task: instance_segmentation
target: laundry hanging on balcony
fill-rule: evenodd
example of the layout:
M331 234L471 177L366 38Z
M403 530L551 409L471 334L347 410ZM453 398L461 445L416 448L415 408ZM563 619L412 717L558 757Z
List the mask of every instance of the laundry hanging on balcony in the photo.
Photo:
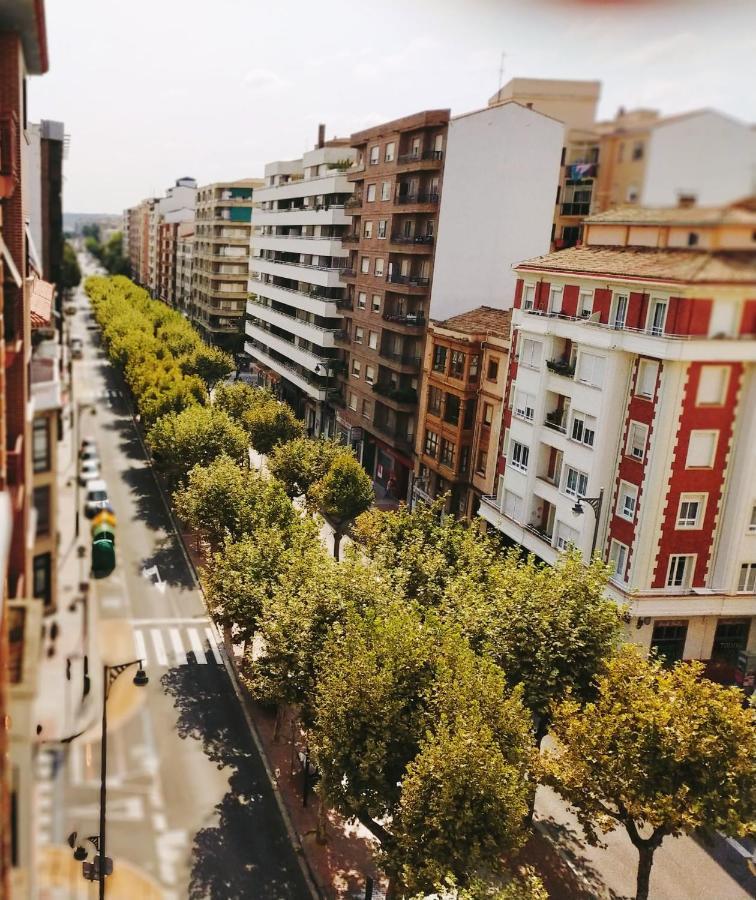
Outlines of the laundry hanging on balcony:
M595 163L577 163L570 166L570 180L578 181L595 176L596 168Z

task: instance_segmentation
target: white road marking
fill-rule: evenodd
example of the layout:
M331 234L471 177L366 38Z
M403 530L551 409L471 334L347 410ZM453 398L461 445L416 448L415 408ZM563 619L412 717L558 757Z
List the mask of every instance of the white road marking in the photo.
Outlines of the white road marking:
M215 637L210 627L205 628L205 634L209 645L210 651L214 658L216 663L220 665L222 661L217 648Z
M187 655L182 644L179 630L176 628L170 628L169 631L170 638L173 650L174 660L176 665L182 665L187 663Z
M747 849L735 839L731 837L726 837L725 839L729 846L730 846L743 857L749 859L753 856L753 853Z
M144 804L141 796L128 796L109 799L107 809L108 819L122 821L141 821L144 817ZM70 808L70 815L72 819L97 819L99 815L99 804L92 804Z
M158 665L164 666L168 666L168 660L162 638L162 635L159 629L153 627L150 631L153 646L155 650L155 654Z
M200 638L196 630L190 627L187 632L195 657L196 662L200 664L206 664L206 659Z
M165 592L167 585L162 580L160 576L159 570L157 565L149 567L144 567L142 570L143 577L150 579L154 578L155 579L153 583L156 588L163 593Z
M138 658L143 660L145 665L147 663L148 655L143 635L138 629L134 629L134 638L136 649L136 653Z

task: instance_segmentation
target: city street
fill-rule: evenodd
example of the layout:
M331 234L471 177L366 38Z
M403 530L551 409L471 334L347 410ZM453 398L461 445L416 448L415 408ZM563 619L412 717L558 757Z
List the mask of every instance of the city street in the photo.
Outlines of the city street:
M133 669L123 674L112 691L109 707L107 852L117 869L123 859L162 886L164 898L306 898L310 895L266 775L225 668L199 592L163 504L137 435L120 379L98 346L97 333L83 290L78 289L72 332L85 338L84 359L74 362L74 403L91 403L97 413L82 412L81 435L95 437L116 518L117 569L108 577L91 581L90 600L100 619L100 650L111 665L144 657L150 682L141 689L132 684ZM92 726L64 750L62 766L47 765L54 802L49 841L56 846L64 843L68 832L98 833L100 744L99 737L100 678L93 680ZM82 516L80 543L89 544L89 521ZM71 682L72 695L80 696L81 683ZM49 893L44 896L76 896L72 893Z

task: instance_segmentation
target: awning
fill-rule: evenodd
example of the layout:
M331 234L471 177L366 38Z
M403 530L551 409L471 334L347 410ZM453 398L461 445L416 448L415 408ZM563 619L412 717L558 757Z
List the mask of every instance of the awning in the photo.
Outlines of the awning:
M30 305L31 319L32 328L38 328L49 327L51 321L52 309L52 303L54 295L54 285L47 282L36 277L33 282Z
M25 227L27 242L27 253L29 264L40 277L43 273L43 269L40 255L38 252L32 236L31 230L28 222L26 222Z
M22 288L23 280L18 270L11 254L7 246L0 235L0 253L1 253L6 266L10 273L17 287Z

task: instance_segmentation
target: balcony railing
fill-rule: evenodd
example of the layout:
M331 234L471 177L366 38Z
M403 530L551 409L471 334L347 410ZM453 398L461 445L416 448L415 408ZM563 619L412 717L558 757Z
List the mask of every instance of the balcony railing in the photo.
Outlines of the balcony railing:
M351 268L343 268L339 270L340 276L344 278L349 278L356 277L356 271Z
M354 308L353 301L349 299L345 298L340 298L335 301L337 309L342 309L353 310Z
M398 205L421 204L436 204L439 200L439 194L434 192L427 193L399 194L396 198L396 202Z
M429 150L422 152L402 154L398 156L397 161L398 164L403 164L422 161L440 161L443 157L443 150Z
M398 403L416 404L418 400L417 391L413 388L396 388L389 384L374 383L372 387L374 392Z
M406 445L410 448L414 446L414 435L410 433L404 428L385 423L378 421L374 421L373 426L385 435L397 441Z
M362 196L360 195L354 194L346 200L345 205L344 203L345 208L354 208L362 206Z
M561 214L564 216L588 216L590 209L590 202L578 202L576 203L563 203L561 206Z
M549 533L545 526L538 524L526 524L525 528L529 531L548 543L551 543L553 538L553 532Z
M408 236L400 234L392 234L390 238L391 243L401 244L422 245L432 245L434 241L434 235L420 235Z
M392 272L387 279L390 283L406 285L413 287L424 287L429 285L430 281L428 277L409 275L405 275L398 273Z
M311 206L297 206L261 209L257 211L263 213L294 213L321 212L336 209L343 209L350 204L351 197L346 203L324 203Z
M421 327L425 326L426 322L425 316L421 313L397 314L383 313L382 317L384 321L401 325Z
M378 354L382 357L400 365L409 367L416 371L420 369L421 358L413 355L396 353L388 351L382 350Z
M568 362L569 361L557 359L558 360L547 360L546 365L548 370L564 377L573 378L575 373L575 365Z
M544 422L546 426L563 433L567 432L566 431L567 413L563 410L554 410L554 411L547 413Z
M351 233L342 236L341 239L342 243L358 243L360 239L360 235L356 233Z

